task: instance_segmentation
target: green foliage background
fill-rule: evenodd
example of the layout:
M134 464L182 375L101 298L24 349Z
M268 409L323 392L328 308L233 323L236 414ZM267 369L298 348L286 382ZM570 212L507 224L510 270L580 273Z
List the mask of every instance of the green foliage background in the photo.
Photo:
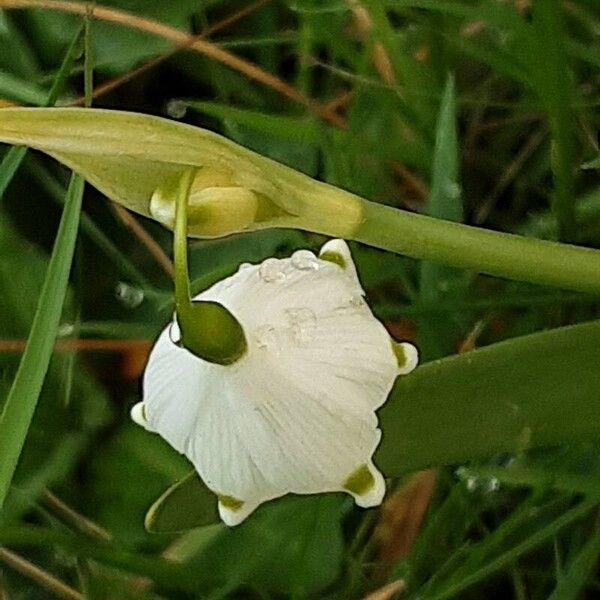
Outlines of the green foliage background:
M391 582L404 581L406 598L594 598L598 593L600 473L599 424L552 434L566 445L531 450L531 430L517 428L517 443L505 444L506 430L486 418L486 402L505 401L507 414L547 401L567 418L574 397L600 401L596 363L598 329L576 329L567 346L562 337L545 337L538 356L490 375L488 387L465 379L482 367L462 355L463 380L434 363L398 385L402 411L386 407L383 421L405 423L406 435L380 453L389 473L402 475L397 453L405 452L409 467L439 466L432 496L422 484L413 497L406 493L407 473L389 482L399 495L384 510L363 512L341 495L286 499L270 504L234 531L213 524L181 534L148 534L142 525L147 508L165 489L189 472L189 465L159 439L131 425L127 412L139 396L139 375L147 345L168 321L172 306L171 281L162 267L101 195L88 186L68 293L58 334L63 348L54 354L11 491L0 515L0 543L46 571L41 581L33 582L31 568L20 574L0 548L0 598L361 598ZM304 105L199 53L183 49L93 101L94 105L168 116L218 131L239 143L315 177L383 203L447 219L532 236L600 247L600 189L596 170L584 166L598 157L600 10L595 0L468 0L367 0L361 7L344 1L270 0L207 38L286 81L298 92L323 106L339 99L338 128ZM597 297L494 279L352 245L372 309L396 337L416 340L425 362L543 330L597 319ZM28 338L70 174L45 156L30 151L15 176L7 160L1 169L0 281L0 406L9 390L19 362L18 342ZM82 19L56 10L0 11L0 98L20 104L44 105ZM190 266L199 287L247 262L322 244L318 236L284 229L192 244ZM94 20L87 35L97 87L174 48L165 38ZM248 5L237 1L112 0L105 5L197 34ZM83 91L83 37L79 37L57 104L68 104ZM472 449L486 438L511 451L466 464ZM428 430L436 415L422 416L446 400L439 418L453 444L446 454L438 431ZM169 254L171 235L154 222L139 219L152 238ZM76 351L78 340L106 340L109 351ZM411 524L419 531L405 554L397 550ZM419 499L426 507L425 519L402 517ZM573 377L556 379L563 351ZM72 591L49 591L49 575L63 581ZM92 528L82 514L104 529Z

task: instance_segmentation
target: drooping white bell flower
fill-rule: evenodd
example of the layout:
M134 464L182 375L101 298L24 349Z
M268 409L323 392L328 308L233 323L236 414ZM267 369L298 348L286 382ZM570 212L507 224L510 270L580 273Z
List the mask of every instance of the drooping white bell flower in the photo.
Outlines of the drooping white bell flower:
M386 483L371 459L382 437L375 412L386 400L397 375L411 372L417 365L417 351L410 343L394 344L382 324L370 313L346 242L336 239L324 245L319 256L302 249L287 259L268 259L259 265L243 264L236 273L193 299L217 302L226 307L242 326L248 344L243 356L228 366L205 361L178 345L179 328L175 320L162 332L151 353L144 377L144 399L131 411L135 421L160 435L190 460L206 485L218 495L220 516L227 525L239 524L262 503L289 493L306 494L335 491L349 492L360 507L371 507L382 503Z

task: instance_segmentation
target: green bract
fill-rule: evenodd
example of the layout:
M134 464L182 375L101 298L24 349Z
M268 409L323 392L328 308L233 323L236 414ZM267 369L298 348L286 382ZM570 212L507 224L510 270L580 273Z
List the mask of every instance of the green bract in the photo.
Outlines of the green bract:
M361 222L361 199L320 182L235 144L217 134L198 128L156 117L133 113L95 109L59 108L51 111L33 108L3 109L0 118L0 141L28 145L43 151L81 174L109 198L138 213L157 220L169 228L173 227L175 211L172 191L184 172L192 166L199 169L190 194L188 216L190 237L215 237L243 231L275 227L294 227L348 238Z

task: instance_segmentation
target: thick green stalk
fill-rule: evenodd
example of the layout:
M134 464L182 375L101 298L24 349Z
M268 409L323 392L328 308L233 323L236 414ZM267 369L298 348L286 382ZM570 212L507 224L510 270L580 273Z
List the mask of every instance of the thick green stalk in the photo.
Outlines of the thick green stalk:
M600 294L600 252L596 250L477 228L415 214L363 200L363 221L351 239L376 247L400 253L415 258L429 260L498 277L574 290L596 294Z

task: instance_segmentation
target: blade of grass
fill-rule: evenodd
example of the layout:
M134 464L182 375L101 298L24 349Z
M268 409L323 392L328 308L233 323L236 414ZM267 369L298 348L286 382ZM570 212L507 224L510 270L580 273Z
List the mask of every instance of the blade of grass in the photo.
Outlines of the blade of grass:
M600 529L596 526L591 537L576 555L571 562L566 571L559 580L557 586L547 600L576 600L581 597L583 591L598 562L600 555Z
M28 82L26 82L6 72L0 71L0 96L10 98L13 100L27 104L42 105L47 95L44 90Z
M84 19L84 75L84 107L91 107L93 95L93 58L91 41L92 41L91 31L92 13L92 5L86 5L86 13Z
M12 146L4 156L0 165L0 199L3 195L27 153L28 148L24 146Z
M557 518L522 542L457 582L453 582L449 586L434 595L422 597L426 600L444 600L455 596L476 583L485 579L500 570L514 563L518 557L534 549L554 536L563 528L582 518L598 504L599 498L595 496L584 500Z
M148 290L152 287L145 275L138 269L125 253L121 252L113 242L86 212L81 213L81 229L89 238L123 274L133 282ZM23 166L31 175L37 179L55 201L62 206L64 202L65 189L51 173L37 156L31 155Z
M73 174L71 179L59 228L27 344L0 418L0 496L0 510L4 504L35 410L49 364L66 293L79 225L84 184L84 180L80 176ZM54 104L69 74L77 52L78 41L82 31L81 27L72 40L46 100L47 107ZM23 160L26 153L16 156Z
M558 236L562 241L572 241L575 236L574 178L576 154L574 141L575 123L571 108L573 97L573 88L565 44L567 38L562 19L562 4L553 0L537 0L533 4L533 23L535 34L531 67L536 87L547 113L552 134L551 164L555 187L552 208L558 222Z
M0 548L0 560L8 566L35 582L41 587L45 589L56 597L65 600L83 600L84 596L77 591L43 569L27 560L23 557L15 553L4 548Z
M432 170L432 183L427 212L430 216L451 221L463 222L463 210L459 182L459 155L456 125L456 104L454 78L449 75L447 79L442 97L437 124ZM440 302L455 305L465 295L467 279L464 272L427 261L422 261L420 271L420 282L419 305L424 307L435 306ZM448 315L438 314L419 319L418 328L418 344L423 358L427 360L439 358L451 352L456 342L457 331Z
M600 481L594 476L583 473L569 472L563 469L532 466L513 466L509 468L484 466L475 468L469 468L464 471L477 478L494 478L504 485L518 487L544 487L567 493L586 494L600 494Z
M73 38L69 46L52 84L47 96L39 104L42 106L49 107L54 105L63 89L71 71L79 50L79 42L83 28L80 27ZM27 153L27 148L17 146L10 149L4 157L0 166L0 199L5 191L25 157Z
M89 540L83 536L75 535L58 530L31 526L15 526L11 527L0 528L0 545L20 547L38 547L58 546L62 549L81 557L92 558L102 563L116 567L125 571L147 577L167 589L187 591L193 591L205 575L191 570L186 566L124 549L114 544L104 543L100 544L95 540Z
M66 293L68 281L77 235L84 183L80 176L73 175L68 190L63 214L26 348L7 398L0 420L0 509L3 504L15 471L35 409L48 367Z

